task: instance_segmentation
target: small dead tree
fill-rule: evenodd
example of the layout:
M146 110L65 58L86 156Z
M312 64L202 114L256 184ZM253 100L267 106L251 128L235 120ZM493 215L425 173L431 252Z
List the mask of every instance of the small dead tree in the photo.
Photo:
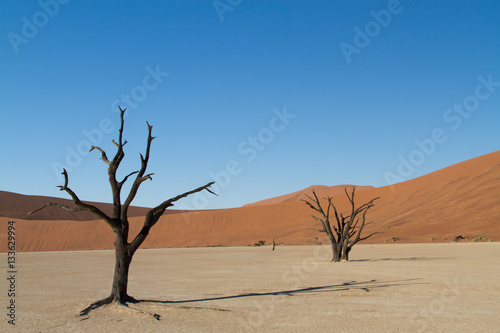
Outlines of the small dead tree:
M341 212L340 215L332 201L332 197L326 198L327 202L326 212L322 206L318 197L313 190L313 199L308 195L306 195L309 200L302 199L309 207L318 212L320 216L311 215L316 221L320 222L322 229L313 229L326 234L332 246L333 256L332 261L337 262L344 260L349 261L349 253L354 245L360 241L365 240L379 232L373 233L365 237L360 236L364 227L371 223L366 223L366 215L368 210L374 206L374 202L378 197L356 208L354 201L355 191L355 187L353 187L351 195L344 189L347 196L351 207L351 214L345 217ZM330 221L331 207L333 209L335 220L333 227Z
M140 154L141 165L140 170L132 172L118 182L116 173L125 155L123 148L127 142L123 140L124 118L125 109L119 108L121 124L119 131L118 143L113 140L113 144L118 148L113 160L109 160L104 150L93 145L89 151L96 150L100 152L102 161L108 165L109 182L112 190L113 202L113 212L110 216L94 206L83 202L78 197L68 186L68 173L63 169L64 185L58 187L69 194L77 207L75 208L52 202L30 212L23 217L33 214L49 206L54 206L71 212L84 211L90 211L109 225L115 235L115 267L111 293L107 298L93 303L88 307L81 311L80 315L87 315L90 311L107 304L113 303L126 308L151 315L158 321L160 316L154 313L131 308L126 304L141 302L128 295L127 291L129 270L133 255L149 235L150 229L156 224L167 208L173 206L175 202L192 194L205 190L215 195L209 188L213 182L176 196L163 202L150 210L146 215L142 228L136 236L129 242L129 232L128 209L135 197L141 184L147 180L152 180L153 173L145 174L149 160L151 143L155 137L152 136L152 126L147 123L148 129L148 135L145 155ZM122 187L129 177L136 174L135 179L123 204L121 194Z

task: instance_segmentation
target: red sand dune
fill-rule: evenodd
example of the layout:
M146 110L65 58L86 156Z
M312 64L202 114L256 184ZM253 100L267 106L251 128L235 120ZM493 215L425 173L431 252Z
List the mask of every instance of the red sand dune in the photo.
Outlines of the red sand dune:
M318 197L322 197L333 196L340 194L345 194L345 190L346 188L350 194L352 190L353 185L341 185L333 186L317 185L313 185L307 188L293 193L280 196L273 198L268 199L245 205L243 206L251 206L271 204L275 204L285 202L299 201L302 199L307 199L307 195L311 196L313 189ZM356 186L356 191L360 191L366 189L372 189L375 187L369 186Z
M50 202L54 202L66 205L72 207L76 207L71 199L64 199L42 196L24 195L10 192L0 191L0 217L20 218L24 215ZM95 219L95 215L89 212L84 211L80 212L69 212L56 207L48 207L33 215L26 217L27 220L66 220L87 221ZM130 207L129 212L129 216L145 216L149 208L135 207ZM112 214L112 205L104 203L86 202L97 207L108 214Z
M400 242L429 242L432 236L434 242L449 242L459 235L473 238L484 235L489 239L500 240L500 151L459 163L413 180L381 188L361 187L356 192L356 204L362 204L375 197L381 197L367 215L369 220L375 222L365 228L366 233L381 232L364 242L369 243L383 243L391 237L398 237ZM269 243L275 238L277 243L294 244L314 244L317 236L319 241L326 242L326 236L310 229L320 227L308 216L314 212L299 200L304 193L311 193L313 187L320 196L332 196L336 205L341 211L346 209L348 203L342 186L315 186L298 192L233 209L188 212L174 211L162 217L142 247L149 248L219 245L229 246L254 244L262 239ZM73 220L58 220L63 215L56 215L50 220L45 220L39 215L33 216L39 220L22 220L17 217L34 208L32 199L21 200L16 194L2 192L2 200L8 200L9 210L1 209L0 226L0 251L6 252L6 233L8 220L15 219L17 251L38 251L112 249L114 240L112 230L103 221L74 221L79 213L74 213ZM139 216L130 218L132 236L139 230L143 219Z

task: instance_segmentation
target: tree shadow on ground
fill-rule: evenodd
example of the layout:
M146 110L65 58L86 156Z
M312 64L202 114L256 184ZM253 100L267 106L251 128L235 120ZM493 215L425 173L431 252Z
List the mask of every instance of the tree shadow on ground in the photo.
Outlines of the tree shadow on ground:
M322 286L318 286L270 292L252 293L248 293L226 296L201 298L195 299L172 301L150 300L137 300L138 302L162 305L171 305L187 303L191 303L232 299L267 296L278 296L282 295L287 296L295 296L308 293L331 292L337 292L357 289L369 292L374 289L386 288L396 286L409 285L428 284L421 282L416 282L421 278L413 278L415 279L410 279L390 281L379 281L375 279L361 282L355 281L351 281L340 284Z
M370 262L389 261L423 261L436 260L451 259L455 259L458 257L410 257L408 258L391 258L371 259L351 259L348 261L353 262Z
M192 310L192 309L223 311L233 311L227 309L214 307L200 306L195 306L187 303L193 303L233 299L268 296L284 296L291 297L303 294L328 293L353 290L361 290L367 292L377 289L397 286L420 285L429 283L416 282L422 278L415 278L411 279L388 281L381 281L374 279L360 282L356 281L351 281L333 285L308 287L268 292L252 293L245 293L233 295L183 300L169 301L142 299L136 299L129 296L126 302L118 304L117 305L128 310L153 316L156 320L160 320L161 315L138 308L130 308L127 303L134 304L142 304L146 306L175 308ZM91 311L112 303L108 298L92 304L80 312L80 317L87 316ZM85 320L88 318L84 318L80 320Z

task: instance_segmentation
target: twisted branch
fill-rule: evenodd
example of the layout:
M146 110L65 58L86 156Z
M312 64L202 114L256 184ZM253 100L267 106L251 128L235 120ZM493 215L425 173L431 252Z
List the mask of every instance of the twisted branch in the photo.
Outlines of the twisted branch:
M95 149L101 152L102 156L101 158L106 164L110 165L111 163L108 159L106 154L104 150L103 150L99 147L95 146L91 146L91 150L90 148L89 153L93 151Z
M138 190L141 183L148 179L152 180L151 176L154 174L152 173L144 176L146 171L150 153L151 146L151 142L156 138L152 136L152 130L153 126L151 126L147 121L148 130L148 134L145 157L141 153L140 155L141 163L141 167L136 176L134 183L133 183L128 196L123 205L121 211L122 218L126 221L129 207L136 195Z
M192 194L206 190L211 193L214 193L208 188L216 182L211 182L205 185L184 193L165 201L159 205L153 208L147 213L143 226L141 230L130 244L130 250L133 254L146 238L149 233L149 231L158 221L168 207L174 206L173 203Z
M88 211L92 213L110 225L114 230L118 225L116 221L107 215L98 208L92 205L82 202L78 197L68 186L68 176L67 172L64 168L62 173L64 176L65 181L63 186L58 186L61 191L65 191L71 196L73 201L79 208L72 208L68 206L60 204L54 203L49 203L25 215L28 216L37 212L47 207L52 206L57 207L63 209L67 211Z
M51 206L60 208L69 212L73 212L84 211L87 209L70 207L69 206L57 203L54 203L50 202L22 216L22 218L24 218L31 215L36 213L47 207Z
M327 197L328 207L326 213L321 205L320 200L313 189L313 197L306 195L309 200L302 200L312 209L320 213L323 218L311 215L312 218L321 223L322 229L312 229L316 231L323 232L328 236L333 245L342 245L342 251L347 251L344 253L340 253L341 257L347 259L348 253L357 242L364 240L378 233L376 232L364 237L360 237L364 227L371 223L365 223L367 211L374 206L374 201L380 198L375 198L364 204L356 208L354 200L355 198L355 188L354 186L350 195L345 187L344 190L351 206L351 214L346 216L339 212L332 201L333 197ZM330 223L330 208L333 208L334 215L336 220L336 226L332 227L336 234L333 233ZM361 213L362 217L358 217Z

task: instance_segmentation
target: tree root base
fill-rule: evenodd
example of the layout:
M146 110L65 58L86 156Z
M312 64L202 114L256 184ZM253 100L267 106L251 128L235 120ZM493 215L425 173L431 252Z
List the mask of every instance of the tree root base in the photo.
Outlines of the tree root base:
M141 313L152 316L156 321L159 321L161 316L158 314L152 312L139 309L131 307L126 303L120 302L113 302L119 307L128 310L136 312Z
M155 320L159 321L161 317L159 314L152 312L128 306L131 304L138 304L140 303L146 306L153 307L163 307L183 309L191 309L208 310L221 311L225 312L230 310L219 308L206 307L186 306L175 305L174 302L167 301L145 300L138 300L132 297L127 296L125 300L116 300L111 296L106 298L98 301L91 304L80 312L79 316L83 317L89 315L90 312L104 306L108 305L113 304L120 308L127 310L152 316Z
M114 304L118 307L135 312L142 313L151 316L156 320L159 321L161 316L155 313L143 310L134 308L129 306L128 303L136 304L141 302L132 297L127 296L125 300L116 300L111 296L106 298L98 301L91 304L86 308L81 311L79 315L82 316L86 316L93 310L95 310L105 305Z

